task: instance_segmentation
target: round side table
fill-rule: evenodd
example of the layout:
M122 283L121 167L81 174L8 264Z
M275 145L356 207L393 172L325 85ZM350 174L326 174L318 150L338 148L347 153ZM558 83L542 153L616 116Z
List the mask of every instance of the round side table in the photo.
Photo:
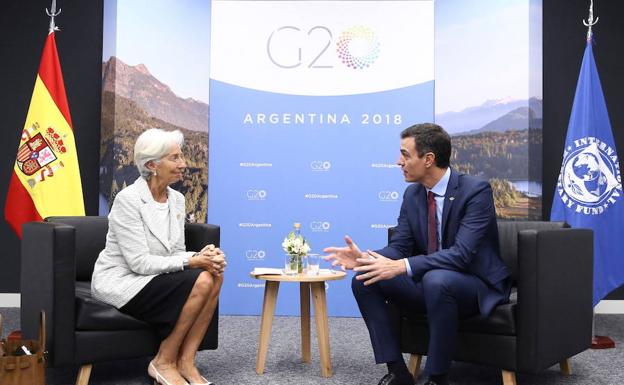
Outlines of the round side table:
M278 290L280 282L299 282L300 286L301 326L301 339L302 361L311 362L310 327L310 293L312 296L317 332L321 369L321 376L326 377L332 377L332 368L330 352L325 286L326 281L343 279L347 274L342 271L334 271L328 273L324 272L316 276L303 274L291 275L276 275L267 274L259 275L249 274L254 278L266 281L264 295L260 331L258 352L256 364L256 373L262 374L264 370Z

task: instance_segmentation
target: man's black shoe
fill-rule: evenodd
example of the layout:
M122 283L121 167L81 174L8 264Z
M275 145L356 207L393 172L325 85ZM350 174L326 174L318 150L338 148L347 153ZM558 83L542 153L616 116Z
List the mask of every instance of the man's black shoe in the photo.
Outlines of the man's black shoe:
M431 379L428 379L425 383L424 385L442 385L442 384L435 381ZM447 384L448 384L448 382L444 383Z
M402 378L399 378L396 374L392 373L388 373L381 379L378 385L413 385L415 381Z

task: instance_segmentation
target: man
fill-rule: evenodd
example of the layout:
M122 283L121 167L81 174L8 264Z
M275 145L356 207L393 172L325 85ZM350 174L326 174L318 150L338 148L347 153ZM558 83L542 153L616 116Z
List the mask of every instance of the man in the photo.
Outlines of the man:
M389 373L380 380L379 385L411 385L415 382L409 373L401 355L397 331L393 328L387 302L392 302L409 311L427 315L430 332L429 348L425 371L430 376L426 385L446 385L457 336L458 320L479 314L487 317L495 306L508 300L510 288L509 272L500 258L496 217L491 187L487 182L456 172L449 167L451 144L449 135L438 125L427 123L406 128L401 134L401 153L397 163L402 169L406 182L414 182L405 191L397 226L388 245L382 250L361 252L357 245L346 235L346 247L327 247L325 260L333 260L332 264L357 272L352 282L353 292L369 332L377 363L387 363Z

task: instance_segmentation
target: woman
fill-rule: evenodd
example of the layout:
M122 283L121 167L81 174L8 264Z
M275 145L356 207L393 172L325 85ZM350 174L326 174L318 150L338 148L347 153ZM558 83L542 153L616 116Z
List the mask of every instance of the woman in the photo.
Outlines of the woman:
M95 265L92 281L92 290L94 297L152 325L158 332L162 340L157 354L148 367L148 374L158 383L164 385L200 385L210 384L199 372L195 365L195 356L213 316L223 279L223 272L226 265L224 254L212 244L198 252L186 251L184 237L185 200L183 195L168 186L182 179L186 165L181 150L184 136L178 131L170 132L158 129L149 129L140 135L135 144L134 160L141 175L135 182L117 194L109 215L109 227L105 249L101 252Z

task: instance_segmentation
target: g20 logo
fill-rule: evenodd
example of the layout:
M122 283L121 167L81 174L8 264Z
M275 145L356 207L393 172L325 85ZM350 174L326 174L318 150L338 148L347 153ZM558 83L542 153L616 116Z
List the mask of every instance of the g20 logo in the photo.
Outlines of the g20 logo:
M314 171L328 171L331 167L331 162L327 161L312 161L310 164L310 168Z
M314 222L310 222L310 227L311 231L316 232L327 232L329 231L331 227L331 223L327 221L312 221Z
M250 249L251 250L246 250L245 255L247 260L264 260L266 256L266 252L264 250L260 250Z
M374 63L379 56L380 50L380 44L375 34L370 28L363 26L354 26L344 31L343 31L339 37L337 44L337 50L338 56L344 65L353 69L363 69L368 67Z
M330 56L329 48L335 40L332 31L326 26L317 25L307 30L294 26L282 26L273 31L267 39L266 47L268 59L278 67L285 69L292 69L304 66L308 68L321 69L334 68L335 57ZM380 43L375 33L369 27L358 25L348 28L340 33L335 43L335 51L338 59L346 66L353 69L363 69L369 67L378 59L380 52Z
M267 194L266 190L252 189L248 190L247 189L246 196L249 201L250 200L263 200L266 198Z
M381 201L397 201L399 197L399 193L396 191L382 191L378 192L378 199Z

